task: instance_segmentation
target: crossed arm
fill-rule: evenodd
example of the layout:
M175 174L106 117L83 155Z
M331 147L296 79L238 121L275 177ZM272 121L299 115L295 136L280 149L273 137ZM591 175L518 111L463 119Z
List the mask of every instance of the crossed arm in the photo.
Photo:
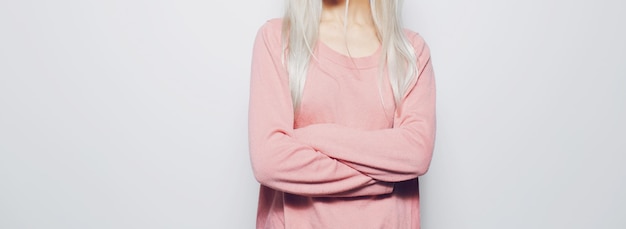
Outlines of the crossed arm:
M272 24L267 24L259 30L254 45L250 86L249 121L248 119L250 156L255 177L261 184L280 191L307 196L345 197L386 194L393 192L393 182L413 178L425 172L430 162L434 137L434 88L431 71L428 66L421 70L419 83L404 98L404 104L397 114L394 128L374 131L364 131L343 127L333 124L317 124L293 130L294 117L287 74L281 63L280 37L271 32Z

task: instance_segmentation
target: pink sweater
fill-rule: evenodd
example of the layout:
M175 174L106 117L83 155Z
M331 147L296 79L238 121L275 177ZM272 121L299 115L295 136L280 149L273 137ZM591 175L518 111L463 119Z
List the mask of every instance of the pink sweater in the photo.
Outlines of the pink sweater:
M402 106L396 109L392 91L388 79L384 78L382 90L383 105L377 84L380 49L373 55L354 59L336 52L319 41L314 51L318 59L311 62L306 82L300 112L294 116L286 71L281 62L281 19L272 19L262 26L258 32L253 52L249 110L249 143L252 166L255 177L261 183L258 206L257 228L282 228L297 229L320 228L419 228L419 194L417 177L427 172L432 156L435 134L435 84L428 46L418 33L406 30L406 34L413 45L418 58L419 80L411 82L411 89L404 95Z

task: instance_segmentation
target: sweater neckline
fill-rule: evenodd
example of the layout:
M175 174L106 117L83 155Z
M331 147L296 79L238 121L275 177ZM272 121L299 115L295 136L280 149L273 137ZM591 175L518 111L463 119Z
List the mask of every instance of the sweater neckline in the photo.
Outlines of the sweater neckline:
M367 56L359 57L354 58L341 53L333 49L324 43L318 40L317 45L320 56L345 67L353 69L367 69L377 67L379 66L380 55L382 51L382 45L380 45L375 52Z

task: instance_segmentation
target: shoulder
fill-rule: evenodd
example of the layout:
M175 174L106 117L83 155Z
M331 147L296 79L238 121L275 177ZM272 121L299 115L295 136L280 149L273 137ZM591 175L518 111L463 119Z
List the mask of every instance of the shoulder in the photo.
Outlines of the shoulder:
M273 19L269 19L261 26L261 30L265 30L269 32L280 32L282 29L283 19L281 18L271 18Z
M423 67L424 64L430 60L430 55L431 55L429 46L426 41L421 34L415 31L408 29L405 28L404 31L407 38L413 47L420 66L418 67Z
M257 37L257 39L263 39L266 43L273 44L280 44L281 42L282 26L283 22L282 18L273 18L268 20L263 24L262 24L258 30Z

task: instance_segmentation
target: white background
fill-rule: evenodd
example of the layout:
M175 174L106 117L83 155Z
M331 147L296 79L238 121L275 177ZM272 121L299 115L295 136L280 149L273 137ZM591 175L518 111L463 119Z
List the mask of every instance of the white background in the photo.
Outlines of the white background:
M56 1L0 0L0 228L254 228L258 186L251 172L247 148L247 112L249 71L252 43L257 30L267 19L281 16L282 1L222 1L60 0ZM576 1L552 0L502 1L497 0L445 1L422 0L405 2L406 26L421 33L431 47L438 88L438 134L436 151L429 173L421 179L423 229L576 228L626 228L626 67L626 3L618 0Z

